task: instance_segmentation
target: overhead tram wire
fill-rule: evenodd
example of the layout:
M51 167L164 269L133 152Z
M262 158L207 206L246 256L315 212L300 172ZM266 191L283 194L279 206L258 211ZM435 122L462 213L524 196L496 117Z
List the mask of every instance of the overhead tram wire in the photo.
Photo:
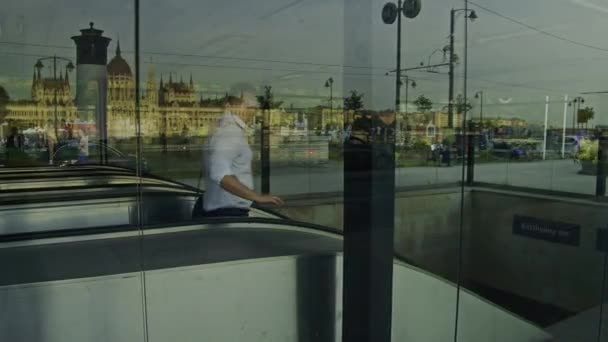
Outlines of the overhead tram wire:
M330 71L314 70L279 69L267 67L253 67L241 66L219 65L205 64L183 63L161 62L154 61L156 62L143 62L146 64L180 66L185 66L205 68L228 69L260 71L271 71L297 73L307 75L315 74L322 75L332 74ZM478 78L469 76L470 79L492 84L498 87L504 87L520 89L527 89L539 91L546 91L558 94L563 93L563 90L559 90L514 84ZM373 77L386 78L385 74L361 73L343 72L342 74L349 76ZM28 54L16 52L10 52L0 51L0 55L5 54L3 55L30 57L37 58L41 56L34 54ZM440 79L424 78L425 81L436 82L442 82ZM463 77L460 75L455 75L455 77L459 78ZM418 71L422 73L426 71Z
M589 44L579 42L547 31L513 18L503 14L499 12L488 8L469 0L468 3L488 13L499 17L519 25L547 36L556 39L575 45L603 52L608 52L608 48L600 47Z
M284 64L303 65L324 67L339 68L361 69L372 70L380 70L384 71L391 68L389 67L358 66L356 65L344 65L333 63L320 63L300 61L267 59L242 57L220 56L216 56L197 54L174 53L166 52L146 51L142 51L142 54L177 57L194 58L212 59L246 61L252 62L267 63ZM62 49L75 50L75 47L57 45L30 43L26 43L10 41L0 41L0 45L10 45L32 47ZM133 51L123 50L122 53L133 54Z

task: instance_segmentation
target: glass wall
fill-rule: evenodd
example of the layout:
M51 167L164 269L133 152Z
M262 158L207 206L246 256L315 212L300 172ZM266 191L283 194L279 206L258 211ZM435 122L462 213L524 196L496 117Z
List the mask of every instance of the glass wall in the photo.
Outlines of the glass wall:
M490 0L434 2L407 0L385 3L369 0L335 1L115 1L104 2L64 0L57 3L29 0L5 5L0 20L0 264L0 341L88 341L186 340L337 341L365 328L352 322L368 317L372 331L391 331L394 341L601 341L606 337L605 306L608 247L606 225L607 122L602 112L607 94L601 74L607 49L601 38L606 8L599 1L518 1L507 3ZM369 305L352 306L353 290L361 292Z

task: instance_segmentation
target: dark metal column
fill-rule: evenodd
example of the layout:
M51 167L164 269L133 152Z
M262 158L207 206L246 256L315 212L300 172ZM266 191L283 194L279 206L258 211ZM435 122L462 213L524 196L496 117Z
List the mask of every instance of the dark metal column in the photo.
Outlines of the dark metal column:
M344 164L344 313L343 341L372 341L377 342L390 341L391 331L394 219L395 167L394 151L395 115L392 115L392 122L386 126L377 116L356 119L353 126L353 135L345 145Z
M396 112L380 117L375 113L360 111L348 112L348 116L353 116L352 121L345 120L345 125L351 125L352 133L344 146L344 221L343 313L342 342L387 342L391 341L394 208L395 176L394 141ZM372 67L372 16L377 14L377 2L372 0L350 0L344 2L344 65ZM344 72L343 77L343 93L355 90L363 94L366 108L374 108L373 77L352 76Z

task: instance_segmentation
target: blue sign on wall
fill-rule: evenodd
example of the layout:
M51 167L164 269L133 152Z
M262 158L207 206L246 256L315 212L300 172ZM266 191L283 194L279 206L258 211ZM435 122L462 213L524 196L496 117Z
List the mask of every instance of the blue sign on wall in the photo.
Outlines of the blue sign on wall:
M580 243L580 225L575 224L552 221L531 217L515 215L513 221L513 234L551 242L574 246L578 246Z

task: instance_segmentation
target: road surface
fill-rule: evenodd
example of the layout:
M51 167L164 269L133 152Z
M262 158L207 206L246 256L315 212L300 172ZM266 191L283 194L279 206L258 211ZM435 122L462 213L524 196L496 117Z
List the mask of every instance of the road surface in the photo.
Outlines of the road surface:
M482 164L476 165L475 172L475 180L481 182L577 193L594 195L596 177L578 174L581 166L570 160L555 160L548 161L500 163ZM342 164L338 162L331 162L323 166L299 167L274 167L271 171L271 192L280 195L287 195L329 192L339 192L343 190L343 175ZM458 182L461 178L461 165L449 167L413 167L397 168L396 173L396 180L397 186L416 186ZM176 180L195 186L199 183L195 177ZM259 174L255 180L256 189L260 189Z

